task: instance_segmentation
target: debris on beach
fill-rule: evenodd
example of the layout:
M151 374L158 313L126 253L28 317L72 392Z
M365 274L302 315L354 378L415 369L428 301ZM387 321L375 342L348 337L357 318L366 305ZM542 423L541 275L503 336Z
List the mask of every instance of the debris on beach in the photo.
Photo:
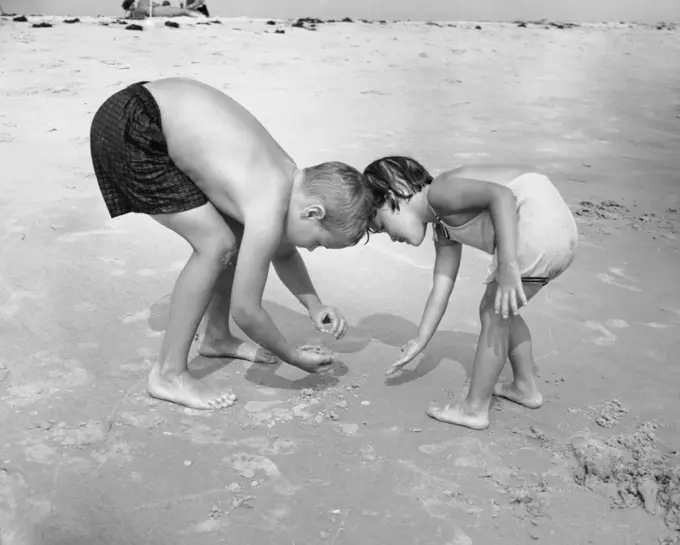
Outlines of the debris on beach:
M657 424L653 422L645 422L633 433L628 435L622 434L615 436L604 442L598 439L581 437L574 440L571 445L576 462L574 477L577 484L600 492L609 497L614 506L621 508L641 507L651 515L662 514L667 527L674 531L680 531L680 467L670 465L656 447L656 436Z
M596 203L589 201L582 201L578 204L582 207L575 212L576 215L586 217L591 217L599 219L617 219L621 217L624 212L630 212L630 210L622 205L612 200L607 200Z
M303 17L305 18L299 18L294 22L293 22L291 26L297 28L303 28L307 30L313 31L317 31L316 25L325 23L322 19Z
M555 28L560 29L580 27L580 24L571 22L566 22L552 21L544 18L539 20L532 21L518 20L514 21L514 24L521 28L525 28L530 25L535 26L540 26L546 29Z
M298 350L314 352L321 355L334 355L333 351L327 347L323 345L318 344L318 345L307 344L307 345L298 346Z
M630 208L611 200L605 200L598 203L584 200L579 203L580 208L573 211L576 216L596 221L624 221L634 229L651 234L655 237L660 234L672 240L679 229L680 225L676 216L668 216L652 212L646 213L633 212ZM638 206L633 203L633 207Z
M602 427L609 428L617 424L624 415L628 413L628 409L624 407L622 403L617 399L606 402L600 407L598 416L595 421L595 423Z

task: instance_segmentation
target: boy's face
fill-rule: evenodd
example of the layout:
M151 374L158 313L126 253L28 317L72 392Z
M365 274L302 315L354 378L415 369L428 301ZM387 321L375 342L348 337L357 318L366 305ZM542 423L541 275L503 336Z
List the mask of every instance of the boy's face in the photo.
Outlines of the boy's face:
M392 210L389 204L384 205L376 214L373 224L375 230L389 235L393 242L406 243L413 246L419 246L422 242L426 233L426 224L420 217L415 208L413 199L409 201L403 201L399 203L400 210Z
M345 237L332 233L323 227L322 222L325 212L323 205L317 204L312 204L296 211L289 211L286 228L286 238L289 242L297 247L305 248L311 252L320 247L331 249L340 249L348 247L350 243Z

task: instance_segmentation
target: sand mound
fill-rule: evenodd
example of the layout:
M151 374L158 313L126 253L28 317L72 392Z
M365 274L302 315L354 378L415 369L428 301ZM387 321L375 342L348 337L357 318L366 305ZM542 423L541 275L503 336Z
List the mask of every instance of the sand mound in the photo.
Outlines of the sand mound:
M640 426L635 433L628 435L617 435L605 442L596 439L579 437L571 443L577 463L575 478L578 484L597 490L601 490L610 496L615 506L622 508L642 507L652 515L659 513L663 514L666 525L672 530L680 532L680 468L671 466L655 446L657 425L652 422L646 422Z

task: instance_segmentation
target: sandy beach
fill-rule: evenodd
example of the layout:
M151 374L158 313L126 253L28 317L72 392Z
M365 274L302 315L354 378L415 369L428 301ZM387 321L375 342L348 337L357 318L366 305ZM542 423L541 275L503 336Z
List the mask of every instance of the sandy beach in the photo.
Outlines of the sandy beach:
M0 19L0 545L165 545L286 544L523 545L527 543L641 545L680 543L680 365L680 252L680 31L651 25L601 24L564 28L532 24L356 22L293 26L286 21L175 18L176 29L159 19L137 32L114 18L83 18L69 25L60 17L28 16L28 22ZM577 216L582 244L576 263L522 312L532 330L544 407L535 411L496 399L490 429L480 432L441 424L424 415L429 401L456 397L469 375L479 328L478 307L489 257L467 248L449 310L426 353L396 379L385 380L384 371L399 355L399 346L415 334L431 283L434 247L405 248L378 234L365 246L303 255L322 300L343 310L351 325L347 338L335 342L321 336L275 275L270 276L264 304L291 343L324 343L340 355L331 373L313 377L289 366L267 366L194 357L190 367L238 394L236 406L210 415L148 398L144 384L165 330L169 294L190 250L181 240L145 216L109 219L92 170L88 136L93 113L108 96L133 82L173 76L193 77L225 91L251 110L302 166L337 159L362 169L375 158L394 153L413 155L434 172L473 162L528 163L551 177Z

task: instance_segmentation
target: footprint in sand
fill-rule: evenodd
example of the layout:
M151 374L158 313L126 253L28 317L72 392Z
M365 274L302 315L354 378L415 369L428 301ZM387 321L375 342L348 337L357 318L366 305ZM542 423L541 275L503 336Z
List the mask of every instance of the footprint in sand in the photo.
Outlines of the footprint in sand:
M598 322L594 321L586 321L586 326L596 332L600 333L601 335L593 339L590 341L599 346L609 346L613 345L617 337L602 324Z
M243 452L238 452L224 460L241 476L247 479L251 479L257 475L263 472L269 481L272 482L275 489L278 493L288 496L294 495L301 487L293 484L284 477L276 465L268 458L261 456Z
M127 325L140 322L148 319L150 315L150 310L142 310L137 312L127 314L121 318L122 322Z
M626 321L618 319L611 319L607 321L606 320L605 325L608 327L617 329L621 329L630 327L628 323Z
M649 322L651 323L644 324L651 328L656 329L664 329L670 327L672 327L671 326L667 324L663 324L654 322Z
M631 285L621 283L615 278L608 274L604 273L598 273L597 278L604 283L624 289L636 292L640 292L643 291L639 288Z

